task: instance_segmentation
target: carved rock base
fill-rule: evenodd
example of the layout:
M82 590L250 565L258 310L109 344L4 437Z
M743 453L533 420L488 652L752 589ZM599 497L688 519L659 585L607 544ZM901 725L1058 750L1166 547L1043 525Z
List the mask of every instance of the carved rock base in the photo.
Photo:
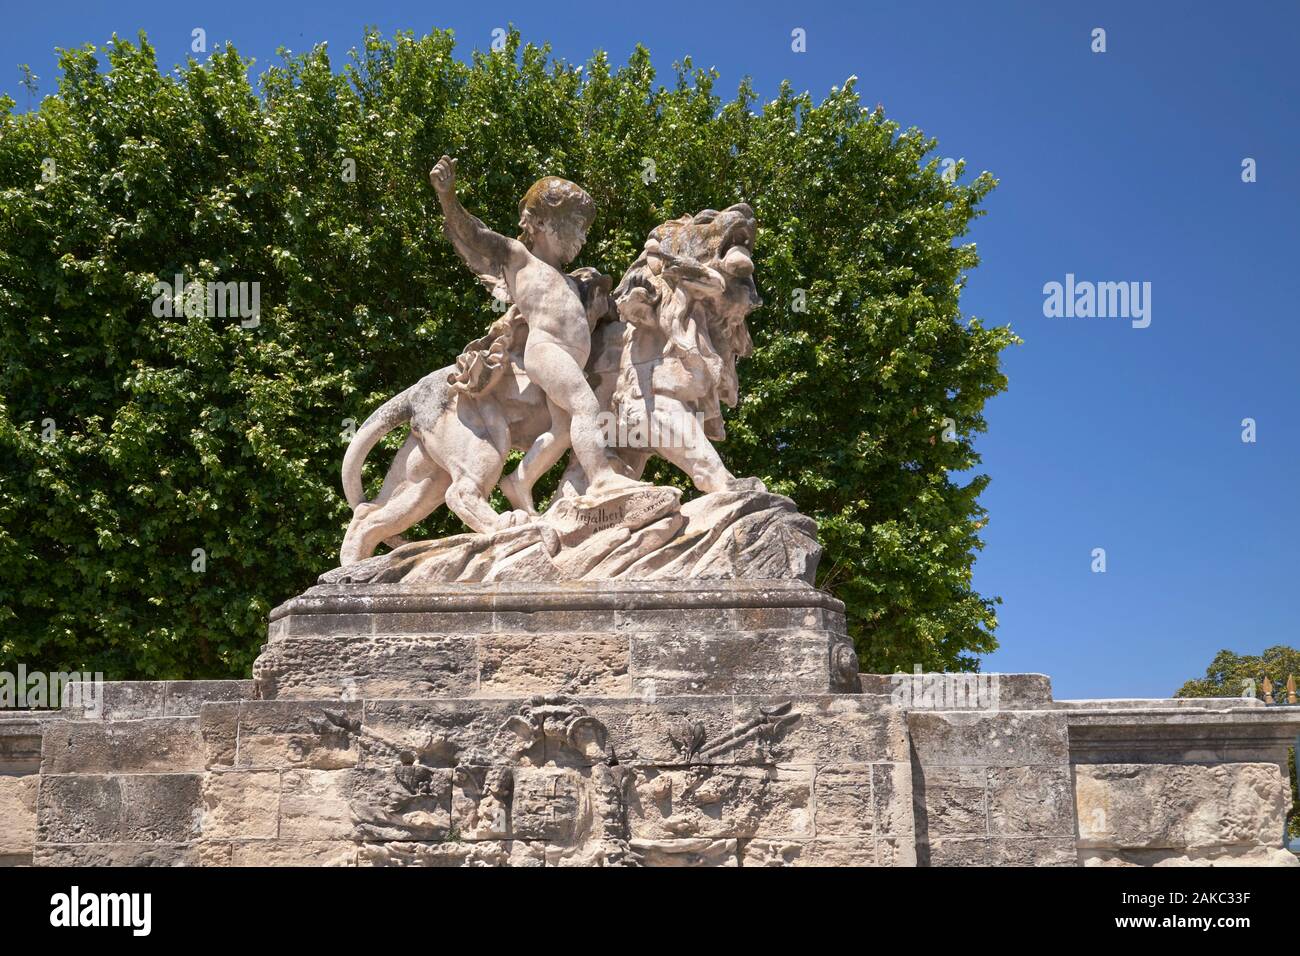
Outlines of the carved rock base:
M437 540L410 542L389 552L322 574L321 584L402 583L406 584L589 581L678 581L684 579L789 579L812 584L821 552L813 520L800 514L791 499L765 492L745 491L709 493L679 506L679 488L651 487L597 497L562 498L534 523L489 534L463 534Z

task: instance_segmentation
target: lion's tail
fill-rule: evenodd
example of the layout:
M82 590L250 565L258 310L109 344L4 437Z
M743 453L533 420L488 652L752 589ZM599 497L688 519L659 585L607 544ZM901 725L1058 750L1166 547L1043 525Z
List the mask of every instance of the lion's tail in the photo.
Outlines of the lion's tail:
M369 453L382 438L395 428L411 419L410 394L414 385L386 402L368 417L352 438L345 454L342 466L342 483L348 503L354 510L366 500L362 479L362 468Z

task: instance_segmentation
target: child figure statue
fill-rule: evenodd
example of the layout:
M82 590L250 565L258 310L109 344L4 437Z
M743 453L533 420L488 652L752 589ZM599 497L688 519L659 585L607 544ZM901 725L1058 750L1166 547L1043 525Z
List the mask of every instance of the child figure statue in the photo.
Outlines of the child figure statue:
M484 280L502 282L529 327L523 358L525 373L545 394L551 419L550 428L536 439L513 474L501 479L500 488L514 507L533 515L532 485L571 447L588 480L589 496L647 486L620 473L606 452L598 399L583 373L591 348L591 327L575 281L561 270L579 255L596 214L593 199L576 184L557 177L544 177L531 187L520 202L520 238L515 240L492 231L463 207L455 195L456 160L443 155L429 173L444 212L446 231L461 259Z

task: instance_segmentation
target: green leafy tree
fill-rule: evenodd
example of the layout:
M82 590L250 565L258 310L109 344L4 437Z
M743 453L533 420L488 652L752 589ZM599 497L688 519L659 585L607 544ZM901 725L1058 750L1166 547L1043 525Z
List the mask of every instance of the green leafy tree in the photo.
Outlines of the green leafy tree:
M20 85L23 87L27 94L28 100L28 106L30 109L31 99L37 94L39 77L33 72L28 64L21 64L18 69L21 75Z
M267 69L255 91L234 48L162 75L147 40L62 51L59 90L26 115L4 100L0 117L0 663L101 670L114 679L245 676L263 638L267 612L333 565L349 515L337 478L349 428L390 395L450 360L494 318L488 298L445 241L427 169L442 152L459 157L464 202L500 231L514 228L519 197L538 176L557 173L584 184L600 208L582 263L620 276L655 225L670 217L747 200L758 216L757 279L766 304L750 318L757 351L742 367L742 404L730 413L724 456L737 474L757 475L819 521L826 551L819 583L843 599L865 668L971 669L994 646L995 601L973 591L970 572L986 515L977 499L988 478L971 474L984 403L1006 386L998 358L1014 334L961 315L958 297L977 252L961 240L995 180L986 173L965 182L942 175L932 140L862 106L852 80L818 102L787 87L761 106L747 82L726 102L714 90L716 75L682 62L661 86L643 48L617 69L600 53L578 68L511 34L504 50L456 59L450 32L384 38L371 31L338 71L322 46ZM261 313L257 326L180 307L167 315L154 283L259 282ZM415 532L434 536L464 530L443 510ZM684 478L663 465L650 477L682 484Z
M1175 693L1177 698L1262 696L1264 679L1268 678L1274 686L1274 697L1279 703L1285 700L1285 689L1288 677L1293 675L1300 681L1300 650L1282 645L1276 645L1268 648L1259 656L1239 655L1226 649L1219 652L1206 670L1205 678L1189 680ZM1288 831L1292 837L1300 838L1300 780L1297 776L1296 751L1293 747L1289 752L1289 768L1293 801L1289 817Z
M1226 649L1219 652L1206 670L1205 678L1188 680L1175 694L1175 698L1263 696L1262 686L1265 678L1270 679L1277 690L1285 688L1288 677L1294 675L1300 680L1300 650L1283 645L1266 648L1260 656L1240 655Z

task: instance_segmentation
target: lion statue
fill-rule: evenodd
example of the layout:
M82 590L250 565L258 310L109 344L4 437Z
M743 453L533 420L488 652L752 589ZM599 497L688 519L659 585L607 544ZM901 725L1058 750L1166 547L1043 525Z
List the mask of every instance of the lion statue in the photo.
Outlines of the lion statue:
M708 210L664 223L651 232L643 251L611 294L609 278L590 268L572 272L594 333L586 373L604 411L607 451L619 471L638 479L652 455L659 455L683 471L701 492L765 490L757 478L736 479L726 468L712 443L724 439L721 405L734 406L738 398L737 360L752 352L745 316L761 304L753 278L754 213L748 205L738 204L721 211ZM551 425L544 393L526 377L522 357L528 326L514 306L483 337L468 345L455 364L428 375L372 413L351 439L342 467L343 488L354 513L340 552L343 567L370 557L380 543L400 546L402 533L444 504L476 532L489 534L528 523L536 517L523 500L512 499L514 510L500 514L489 503L511 449L525 450ZM405 423L411 428L373 502L364 499L362 469L367 455L384 436ZM584 494L588 481L572 455L555 499Z

